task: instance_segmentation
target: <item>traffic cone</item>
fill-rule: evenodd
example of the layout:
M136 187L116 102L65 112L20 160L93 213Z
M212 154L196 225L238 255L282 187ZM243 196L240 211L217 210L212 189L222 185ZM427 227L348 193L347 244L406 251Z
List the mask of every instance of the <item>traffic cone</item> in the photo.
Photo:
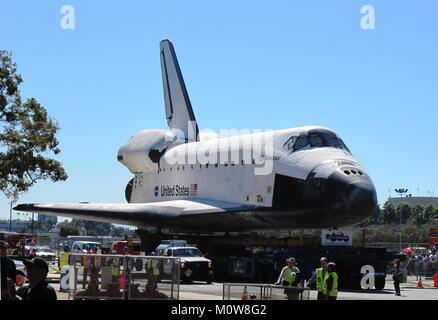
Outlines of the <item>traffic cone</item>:
M422 281L421 276L420 274L418 284L417 285L419 288L423 288L423 284Z
M245 285L241 300L248 300L248 297L247 288Z
M124 289L125 282L124 280L125 276L124 278L124 274L122 271L119 277L119 288Z

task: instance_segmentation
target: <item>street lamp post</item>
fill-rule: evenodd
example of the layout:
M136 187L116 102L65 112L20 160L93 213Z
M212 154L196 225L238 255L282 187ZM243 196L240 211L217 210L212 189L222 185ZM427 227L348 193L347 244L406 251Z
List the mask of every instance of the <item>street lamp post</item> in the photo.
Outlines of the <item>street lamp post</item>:
M400 241L399 245L400 249L400 253L402 250L402 227L403 221L402 212L402 208L400 207ZM402 199L403 195L404 194L408 192L408 189L404 189L400 188L401 189L395 189L395 191L399 194L401 199ZM403 201L400 201L400 205L402 202Z
M15 203L15 201L11 201L10 204L10 213L9 226L9 230L11 233L12 229L12 211L13 203Z

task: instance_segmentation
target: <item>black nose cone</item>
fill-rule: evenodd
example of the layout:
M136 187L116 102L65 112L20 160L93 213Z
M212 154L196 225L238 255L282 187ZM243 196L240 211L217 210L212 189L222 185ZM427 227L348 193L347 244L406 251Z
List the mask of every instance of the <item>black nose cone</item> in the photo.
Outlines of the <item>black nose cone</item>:
M347 205L349 213L354 216L361 216L366 217L371 215L375 213L377 206L377 198L375 188L371 185L358 183L360 184L352 184L352 190L348 198Z

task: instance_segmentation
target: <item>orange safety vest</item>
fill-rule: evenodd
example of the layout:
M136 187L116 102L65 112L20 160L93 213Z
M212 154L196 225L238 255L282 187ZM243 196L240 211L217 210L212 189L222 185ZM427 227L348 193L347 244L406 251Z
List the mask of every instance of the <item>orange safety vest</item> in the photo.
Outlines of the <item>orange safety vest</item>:
M97 256L95 257L94 258L94 264L96 268L100 268L101 266L101 258Z
M90 257L88 256L83 256L83 262L84 268L87 268L87 270L90 266Z

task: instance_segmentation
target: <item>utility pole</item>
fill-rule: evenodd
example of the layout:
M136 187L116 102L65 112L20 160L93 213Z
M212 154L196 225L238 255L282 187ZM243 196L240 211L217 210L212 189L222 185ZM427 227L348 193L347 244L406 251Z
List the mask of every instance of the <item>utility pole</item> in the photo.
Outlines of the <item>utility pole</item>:
M11 233L12 229L12 209L13 203L16 201L11 201L10 204L10 213L9 226L9 230Z
M399 245L400 249L400 252L402 252L402 229L403 223L402 210L400 206L400 241ZM408 189L404 189L400 188L401 189L395 189L395 190L400 196L400 200L401 198L400 204L402 203L402 199L403 195L404 194L408 192Z
M35 233L34 232L34 214L32 211L32 215L31 230L31 234Z

